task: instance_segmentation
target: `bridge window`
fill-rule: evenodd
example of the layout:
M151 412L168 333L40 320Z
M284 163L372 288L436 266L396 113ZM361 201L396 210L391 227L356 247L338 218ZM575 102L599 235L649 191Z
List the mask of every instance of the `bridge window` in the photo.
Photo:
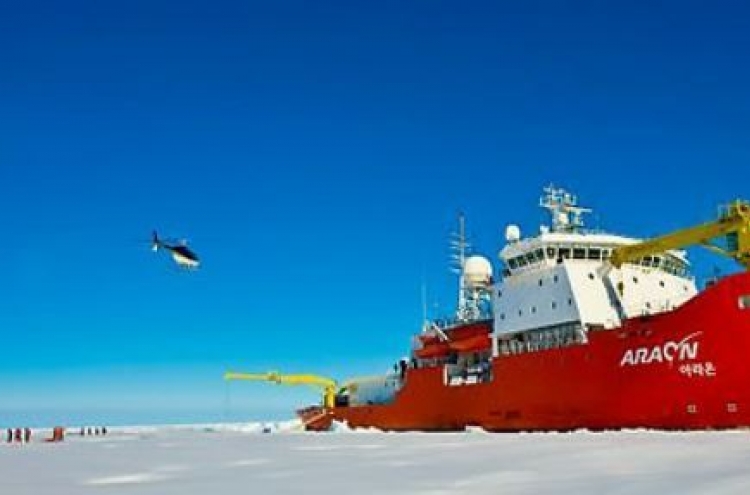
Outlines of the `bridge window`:
M576 259L585 259L586 257L586 249L584 248L574 248L573 251L573 258Z
M508 264L511 269L516 269L518 266L517 260L514 258L512 258L508 260Z
M550 259L556 259L556 251L555 247L547 247L547 257Z
M527 265L527 261L526 260L523 256L519 256L517 259L517 260L519 267L524 267Z
M569 259L570 257L570 249L568 248L560 248L558 252L559 258L560 259Z
M601 249L599 248L590 248L588 252L588 259L594 260L598 260L601 259Z

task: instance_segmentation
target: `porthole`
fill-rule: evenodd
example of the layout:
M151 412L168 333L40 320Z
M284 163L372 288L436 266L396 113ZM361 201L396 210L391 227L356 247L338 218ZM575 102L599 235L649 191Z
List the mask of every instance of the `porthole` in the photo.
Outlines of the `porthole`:
M498 298L502 297L502 291L500 290L498 290L497 295Z
M539 279L538 284L540 287L543 286L543 280L541 279Z
M556 284L557 283L559 279L558 275L554 275L553 280Z
M569 298L568 301L569 306L572 306L573 302L572 298Z
M551 305L552 309L556 309L557 305L556 302L552 302Z
M589 273L588 275L591 280L594 280L595 279L595 275L593 273Z
M660 281L659 284L663 289L665 286L665 285L664 281Z
M519 317L522 316L523 312L522 314L522 310L519 310L518 313Z
M534 313L536 313L536 307L532 307L532 308L531 312Z
M638 283L638 279L637 277L633 277L632 279L634 283Z
M500 318L501 320L505 320L505 315L503 312L501 315L500 313Z

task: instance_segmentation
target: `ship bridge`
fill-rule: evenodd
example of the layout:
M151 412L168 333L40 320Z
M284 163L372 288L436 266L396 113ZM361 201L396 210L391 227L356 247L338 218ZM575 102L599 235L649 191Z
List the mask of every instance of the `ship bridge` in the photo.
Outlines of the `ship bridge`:
M498 255L503 263L502 280L495 285L493 295L494 333L499 340L514 339L524 333L523 342L547 341L546 336L563 336L566 341L585 341L588 330L603 329L618 327L624 319L670 311L693 297L697 292L694 280L689 274L689 264L683 251L673 250L662 254L645 256L616 268L608 262L615 248L639 243L639 239L585 230L581 216L591 210L577 206L577 198L564 191L549 187L539 204L550 211L552 218L551 226L542 226L539 235L523 239L519 227L512 225L506 229L506 245Z
M539 236L528 240L511 242L498 254L504 266L503 272L504 278L550 267L568 260L586 261L602 264L608 261L613 250L618 247L638 243L639 239L606 234L582 233L557 233L544 231ZM661 255L646 256L629 264L661 271L675 276L689 278L689 264L683 251L670 251Z

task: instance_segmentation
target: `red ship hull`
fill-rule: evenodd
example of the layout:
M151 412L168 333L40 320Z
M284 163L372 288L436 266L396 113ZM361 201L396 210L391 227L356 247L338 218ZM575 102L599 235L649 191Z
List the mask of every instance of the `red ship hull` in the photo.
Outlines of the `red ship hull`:
M460 430L472 425L495 431L568 430L583 428L596 430L630 428L685 429L733 428L750 425L750 306L750 296L750 273L727 277L672 312L629 320L617 329L589 331L587 343L561 348L501 356L492 360L492 378L486 382L456 386L446 383L444 366L408 369L402 386L390 403L382 405L357 405L331 408L315 427L319 428L333 420L344 421L353 427L374 427L386 430Z

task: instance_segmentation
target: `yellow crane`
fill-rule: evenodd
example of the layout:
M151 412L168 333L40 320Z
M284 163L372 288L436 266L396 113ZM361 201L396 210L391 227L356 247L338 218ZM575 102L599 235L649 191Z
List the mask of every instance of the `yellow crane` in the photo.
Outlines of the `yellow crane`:
M729 257L741 264L746 270L750 270L750 203L740 200L736 200L721 210L718 219L696 226L680 230L661 236L634 244L620 247L613 250L610 260L611 265L618 268L625 263L632 262L647 256L694 245L702 245L713 251ZM713 241L724 238L726 245L719 246Z
M334 407L335 401L335 397L338 386L335 380L317 375L311 374L282 374L276 371L272 371L265 373L249 373L233 372L229 371L224 374L224 379L228 381L235 380L264 381L275 383L281 385L306 385L323 390L323 403L326 408L330 408Z

